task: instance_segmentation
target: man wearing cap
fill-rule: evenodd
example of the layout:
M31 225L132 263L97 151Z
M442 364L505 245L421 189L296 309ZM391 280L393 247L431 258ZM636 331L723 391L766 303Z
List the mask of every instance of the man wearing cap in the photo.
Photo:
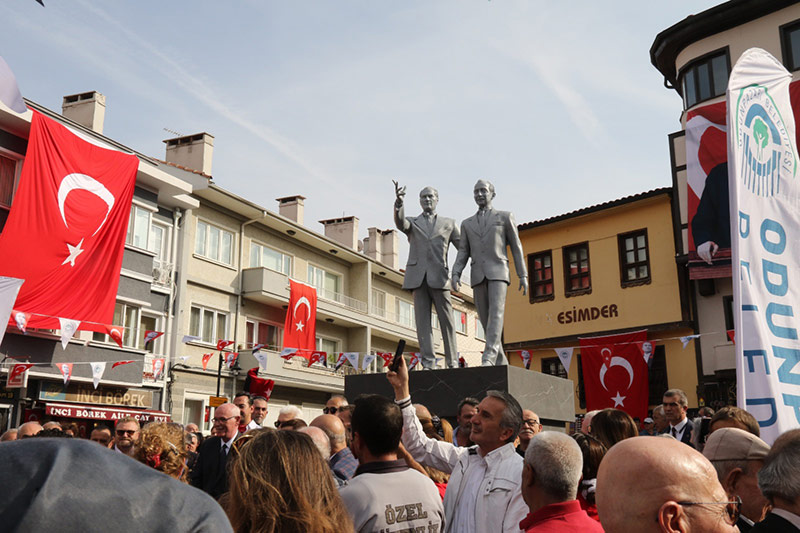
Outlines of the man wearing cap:
M719 480L729 497L733 499L737 497L742 501L741 512L737 525L742 533L749 531L753 525L763 519L768 502L758 487L758 474L770 449L769 445L758 437L746 431L736 428L721 428L708 437L703 453L715 468Z
M646 417L643 422L643 429L640 430L639 435L642 436L651 436L656 434L654 427L654 420L650 417Z

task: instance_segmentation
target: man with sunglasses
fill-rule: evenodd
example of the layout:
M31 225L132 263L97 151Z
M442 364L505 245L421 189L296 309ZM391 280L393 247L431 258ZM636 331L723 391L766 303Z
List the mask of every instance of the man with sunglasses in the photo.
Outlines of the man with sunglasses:
M226 466L229 455L234 442L240 434L238 430L241 417L239 408L232 403L224 403L216 408L212 422L215 436L205 439L199 449L197 461L190 475L191 484L217 499L227 491L227 479Z
M611 448L601 462L597 477L596 498L600 521L606 533L678 533L733 533L738 531L736 525L741 507L741 500L733 500L727 496L711 463L701 454L692 448L672 439L637 436L620 441Z
M340 395L333 395L327 402L325 407L322 412L325 414L336 415L339 410L344 406L348 406L348 401L344 396Z
M114 444L113 449L129 456L133 456L135 443L139 440L140 425L139 421L132 417L127 417L119 420L116 425L115 429Z

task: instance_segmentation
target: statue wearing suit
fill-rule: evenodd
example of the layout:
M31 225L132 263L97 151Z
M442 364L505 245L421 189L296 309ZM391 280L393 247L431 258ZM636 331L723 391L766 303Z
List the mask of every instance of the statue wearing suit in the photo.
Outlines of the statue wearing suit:
M501 341L507 288L510 283L508 259L506 248L510 247L523 294L527 293L528 288L527 271L524 260L522 247L513 215L509 212L495 210L492 206L492 201L495 196L494 186L489 181L479 180L474 187L474 197L479 209L477 213L462 222L459 250L452 272L452 286L457 291L460 285L460 278L468 259L471 259L471 284L479 317L485 332L485 347L481 363L485 366L508 364L503 351Z
M447 252L451 243L457 248L459 244L459 229L453 219L439 216L435 211L438 201L438 193L433 187L426 187L420 193L420 203L424 213L416 217L404 217L405 187L400 188L395 181L396 197L394 208L394 218L397 228L408 236L409 244L409 254L404 278L403 289L413 291L416 329L421 353L421 362L425 368L432 368L436 366L431 323L431 311L432 303L436 310L443 339L447 366L453 368L458 366L456 338L447 261Z

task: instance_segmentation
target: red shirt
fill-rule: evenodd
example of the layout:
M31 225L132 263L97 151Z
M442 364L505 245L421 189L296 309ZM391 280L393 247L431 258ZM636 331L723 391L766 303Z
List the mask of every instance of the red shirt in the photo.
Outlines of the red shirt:
M520 522L520 528L527 533L559 533L563 532L604 533L600 523L590 518L581 508L580 503L576 500L547 505L533 513L529 513L525 519Z

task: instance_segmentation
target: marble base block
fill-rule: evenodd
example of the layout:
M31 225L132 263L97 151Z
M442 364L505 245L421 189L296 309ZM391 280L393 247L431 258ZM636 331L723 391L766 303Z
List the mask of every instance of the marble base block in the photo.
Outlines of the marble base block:
M573 421L575 416L573 381L512 366L479 367L413 371L409 374L412 402L424 404L434 414L453 420L460 400L468 396L482 400L487 390L500 390L510 393L518 400L523 409L530 409L537 413L546 427L563 428L565 423ZM393 398L393 392L384 373L350 375L345 377L345 396L352 402L359 394L378 394Z

